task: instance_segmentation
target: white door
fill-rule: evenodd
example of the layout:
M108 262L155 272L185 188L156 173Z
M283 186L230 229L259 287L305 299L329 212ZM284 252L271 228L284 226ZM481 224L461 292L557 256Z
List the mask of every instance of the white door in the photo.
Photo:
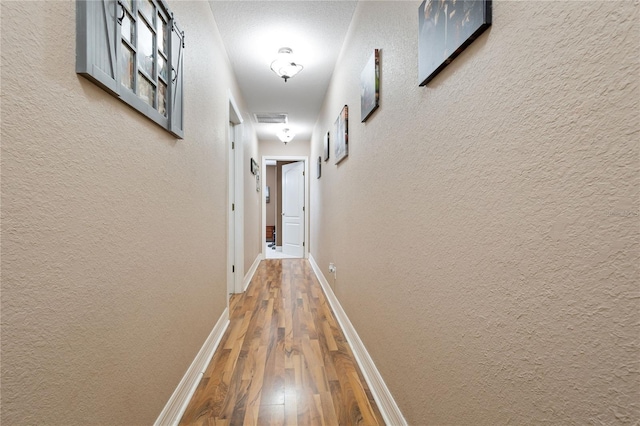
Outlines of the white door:
M282 252L285 254L302 258L304 253L304 162L296 162L282 166Z

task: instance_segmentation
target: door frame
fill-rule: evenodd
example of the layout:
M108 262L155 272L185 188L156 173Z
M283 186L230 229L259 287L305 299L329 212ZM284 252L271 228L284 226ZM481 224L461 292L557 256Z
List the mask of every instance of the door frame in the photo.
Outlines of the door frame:
M304 246L303 257L308 260L309 254L309 182L309 161L308 156L281 156L267 155L262 157L261 165L266 177L266 164L267 160L284 161L300 161L304 162L304 222ZM266 178L262 178L261 183L261 230L260 234L261 248L261 258L265 260L266 256L265 250L266 244L266 200L264 195L266 186ZM276 232L281 232L281 230L276 230Z
M243 169L244 147L243 119L234 97L229 89L228 94L229 103L228 114L229 112L228 122L233 125L233 135L227 134L227 140L228 162L227 166L228 180L227 225L227 287L226 292L228 305L231 293L242 293L244 276L244 200ZM232 136L235 148L231 149ZM235 167L231 168L231 161ZM235 221L231 219L235 214Z

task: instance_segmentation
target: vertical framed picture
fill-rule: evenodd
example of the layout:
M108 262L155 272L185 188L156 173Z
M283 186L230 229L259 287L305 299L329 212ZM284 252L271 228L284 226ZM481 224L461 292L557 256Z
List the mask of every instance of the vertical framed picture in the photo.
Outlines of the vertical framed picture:
M491 25L492 15L492 5L491 0L424 0L419 8L419 59L418 70L420 86L424 86L430 81Z
M338 164L348 156L348 106L345 104L334 124L334 136L335 158L335 164Z
M257 162L252 158L251 157L250 164L250 170L253 175L256 175L257 172L259 167L258 166Z
M365 122L378 107L379 105L379 55L380 49L375 49L361 73L361 122Z
M317 179L320 179L321 177L322 158L321 156L320 156L319 155L317 162Z
M324 139L324 161L328 161L330 156L329 143L330 145L330 132L327 132Z

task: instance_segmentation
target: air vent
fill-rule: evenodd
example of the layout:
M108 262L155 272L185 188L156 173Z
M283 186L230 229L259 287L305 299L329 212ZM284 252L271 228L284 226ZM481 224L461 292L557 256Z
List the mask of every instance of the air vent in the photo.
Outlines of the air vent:
M286 124L288 121L288 115L285 113L255 113L254 116L257 123L268 124Z

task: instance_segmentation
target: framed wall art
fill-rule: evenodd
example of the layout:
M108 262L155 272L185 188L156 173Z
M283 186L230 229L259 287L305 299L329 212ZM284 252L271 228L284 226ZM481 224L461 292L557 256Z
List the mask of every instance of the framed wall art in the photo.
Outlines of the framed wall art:
M482 33L491 25L492 15L492 5L491 0L424 0L419 8L419 44L418 63L419 85L424 86L430 81Z
M250 170L253 175L257 175L256 174L258 170L258 165L256 161L252 158L251 157L250 164Z
M334 124L334 140L335 164L338 164L348 156L348 106L345 104Z
M324 161L328 161L330 156L329 143L330 145L330 132L327 132L324 139Z
M365 122L378 107L379 103L379 49L375 49L368 61L361 74L361 122Z

